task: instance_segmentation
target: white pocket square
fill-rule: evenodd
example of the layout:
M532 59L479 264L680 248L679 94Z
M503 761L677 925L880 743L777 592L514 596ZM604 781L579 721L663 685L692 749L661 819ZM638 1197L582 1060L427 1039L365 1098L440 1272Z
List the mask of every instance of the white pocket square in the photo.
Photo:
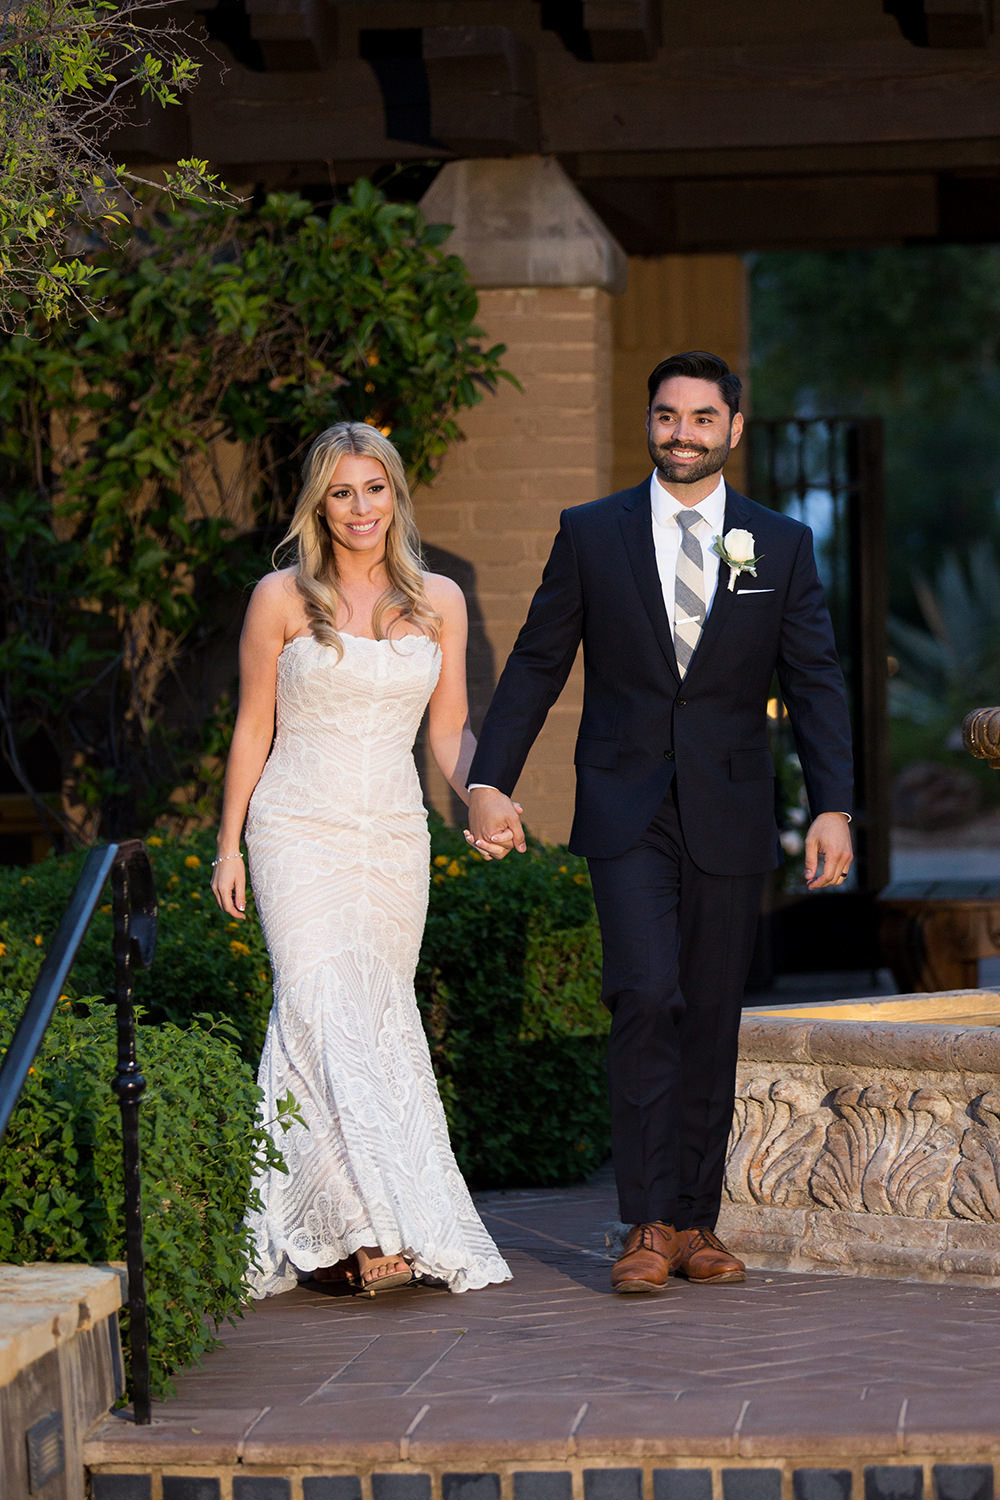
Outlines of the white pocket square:
M775 588L740 588L736 590L737 594L750 594L757 595L775 592Z

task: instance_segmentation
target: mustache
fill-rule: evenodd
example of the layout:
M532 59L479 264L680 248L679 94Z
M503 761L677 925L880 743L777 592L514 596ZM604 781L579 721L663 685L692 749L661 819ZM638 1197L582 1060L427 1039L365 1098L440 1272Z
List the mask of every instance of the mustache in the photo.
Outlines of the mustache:
M700 454L705 454L710 451L708 448L700 445L685 443L669 443L665 444L657 445L657 451L667 454L679 451L692 452L696 452Z

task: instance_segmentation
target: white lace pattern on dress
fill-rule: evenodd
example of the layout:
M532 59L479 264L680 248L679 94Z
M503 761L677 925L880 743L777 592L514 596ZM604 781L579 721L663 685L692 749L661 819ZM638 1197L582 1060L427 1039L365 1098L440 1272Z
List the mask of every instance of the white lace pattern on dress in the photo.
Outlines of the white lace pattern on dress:
M262 1298L296 1285L297 1274L333 1264L365 1245L410 1257L416 1271L458 1292L509 1279L510 1272L476 1212L452 1152L412 984L428 902L429 834L411 747L440 669L440 649L423 635L376 641L344 634L344 656L304 635L289 642L278 661L276 742L250 802L246 836L252 885L274 970L274 999L259 1071L265 1120L274 1120L277 1099L291 1089L307 1125L272 1131L289 1170L265 1172L258 1180L264 1211L249 1216L260 1267L250 1275L251 1295Z

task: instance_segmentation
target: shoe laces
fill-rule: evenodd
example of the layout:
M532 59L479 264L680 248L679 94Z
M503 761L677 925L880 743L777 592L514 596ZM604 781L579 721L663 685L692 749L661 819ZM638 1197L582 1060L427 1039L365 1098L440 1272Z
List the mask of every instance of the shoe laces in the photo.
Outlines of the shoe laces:
M629 1238L638 1231L637 1239L630 1247L630 1251L641 1249L662 1253L662 1246L656 1242L658 1238L670 1233L670 1227L662 1223L643 1223L634 1226Z
M710 1248L728 1254L726 1248L711 1229L703 1228L695 1228L690 1231L689 1253L704 1248Z

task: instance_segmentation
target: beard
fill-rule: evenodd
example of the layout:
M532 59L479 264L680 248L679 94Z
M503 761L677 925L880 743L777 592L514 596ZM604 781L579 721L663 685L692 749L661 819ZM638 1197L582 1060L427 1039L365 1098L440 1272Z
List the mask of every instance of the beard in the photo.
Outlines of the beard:
M665 482L676 484L693 483L720 472L728 458L731 448L731 440L728 435L724 442L715 447L703 448L696 444L658 445L648 435L647 443L650 456L659 474ZM696 462L680 465L671 461L671 449L674 445L689 450L697 447L702 455Z

